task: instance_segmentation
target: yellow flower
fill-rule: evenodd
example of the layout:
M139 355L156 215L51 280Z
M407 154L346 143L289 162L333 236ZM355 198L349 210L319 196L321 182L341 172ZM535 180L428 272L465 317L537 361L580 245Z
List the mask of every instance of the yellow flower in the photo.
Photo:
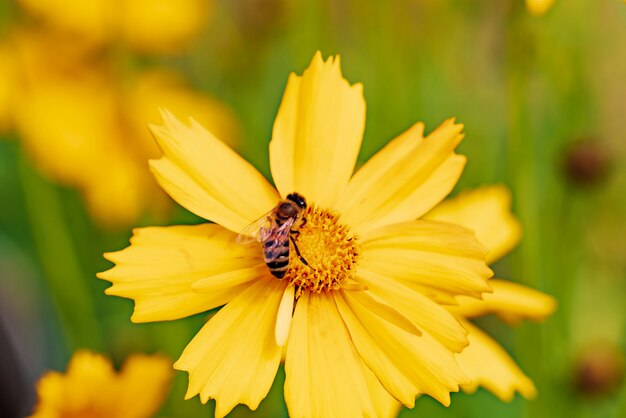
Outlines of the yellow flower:
M17 69L9 51L6 45L0 44L0 134L9 131L12 124L10 114L10 110L13 103L13 99L18 93L17 85L18 75Z
M173 320L223 306L194 337L174 367L189 372L188 399L199 393L202 403L216 398L216 416L223 417L239 402L255 409L268 392L284 352L286 401L291 417L342 417L382 415L394 398L411 408L417 394L427 394L448 406L451 392L471 382L458 366L454 356L468 345L466 329L440 302L452 303L457 296L477 297L490 290L486 280L493 274L484 261L485 250L468 229L446 222L418 219L441 201L455 185L465 165L465 158L453 152L462 139L462 126L448 120L427 136L419 122L386 146L353 175L365 124L365 104L361 84L351 85L342 77L338 57L324 62L318 52L302 76L291 74L278 112L269 149L271 170L276 189L253 167L195 121L186 126L168 112L163 113L165 125L150 127L164 155L150 165L161 186L184 207L213 223L190 226L137 228L128 248L105 256L117 265L98 276L113 283L105 293L135 299L134 322ZM300 193L309 202L302 221L295 225L290 266L282 281L273 276L264 262L262 246L256 243L242 245L235 242L239 233L292 192Z
M178 52L192 42L207 22L210 10L211 2L207 0L124 0L113 2L106 0L20 0L19 2L25 10L44 21L45 24L55 30L74 35L76 39L97 46L118 41L125 43L139 52L152 53L173 53Z
M526 6L529 11L533 14L538 16L542 15L548 11L552 6L555 0L526 0Z
M107 227L133 224L147 211L160 216L169 206L167 199L145 168L147 159L158 157L159 151L146 127L148 123L159 121L158 112L145 110L167 105L176 115L194 114L217 134L234 144L238 135L236 119L228 108L216 100L190 89L178 73L164 70L152 70L126 75L123 81L111 70L111 63L106 55L90 54L88 48L78 43L68 43L64 35L43 30L15 28L0 49L0 119L0 131L13 129L17 132L26 152L39 170L55 182L79 189L91 214L99 223Z
M130 46L139 52L149 53L172 54L180 52L195 39L207 22L211 11L212 1L206 0L123 0L120 8L121 12L118 18L121 38Z
M526 376L501 346L467 319L488 314L496 314L511 323L524 319L542 320L552 314L556 307L556 301L550 296L518 284L498 279L494 279L489 282L494 292L483 296L482 301L461 296L457 297L458 305L448 307L460 320L469 333L469 346L456 357L461 367L473 380L473 384L463 388L471 393L479 386L483 386L503 400L511 401L516 391L530 399L537 394L531 379ZM490 264L508 253L518 242L521 235L520 225L510 212L511 198L507 189L502 186L491 186L461 193L458 197L444 202L428 214L427 218L460 224L475 231L478 240L488 248L487 260Z
M37 385L38 402L31 418L149 418L158 410L165 399L171 379L171 364L168 359L160 356L133 355L127 359L121 371L116 373L110 361L104 356L86 351L78 351L73 355L66 373L48 372L39 381Z

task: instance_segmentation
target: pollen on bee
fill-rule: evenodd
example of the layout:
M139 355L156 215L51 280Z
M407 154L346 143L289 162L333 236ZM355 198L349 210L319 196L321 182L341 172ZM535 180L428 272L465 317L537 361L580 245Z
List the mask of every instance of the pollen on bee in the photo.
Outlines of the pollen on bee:
M293 257L288 271L285 277L296 289L296 299L303 291L320 292L340 289L352 279L359 256L358 240L347 225L341 223L339 215L331 211L319 208L315 206L309 206L305 211L302 217L307 219L300 228L296 243L301 255L309 265L305 265L298 257Z

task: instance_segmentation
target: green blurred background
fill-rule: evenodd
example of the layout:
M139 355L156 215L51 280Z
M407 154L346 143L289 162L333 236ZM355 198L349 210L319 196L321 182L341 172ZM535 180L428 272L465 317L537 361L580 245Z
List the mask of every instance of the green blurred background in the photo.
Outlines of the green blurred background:
M0 120L0 316L7 340L2 341L1 356L21 369L25 378L3 376L23 388L19 393L27 412L34 401L34 382L46 369L64 370L73 350L84 347L109 354L118 365L130 352L162 352L175 359L206 319L206 314L169 323L131 324L132 301L103 295L108 284L94 276L110 266L100 255L126 246L133 226L197 223L201 221L155 192L125 211L126 198L138 199L118 176L147 168L142 133L108 135L98 149L104 159L118 151L137 160L127 172L113 163L93 167L90 183L77 177L93 156L80 157L95 139L75 128L80 113L55 109L67 85L93 86L98 100L72 103L97 103L113 89L116 127L110 132L126 132L132 121L158 122L158 117L128 116L140 105L154 108L169 102L156 96L134 101L139 75L156 68L176 71L188 94L212 100L180 108L218 114L231 145L269 177L267 146L274 118L289 72L302 72L317 49L325 56L340 53L346 79L363 83L368 108L364 143L359 160L365 161L387 141L420 119L431 129L450 116L465 124L466 138L459 150L470 159L456 191L484 184L503 183L512 189L514 210L523 225L524 237L516 250L493 267L497 276L530 285L556 297L560 305L555 315L542 324L524 323L512 329L489 317L479 322L507 349L536 384L540 395L530 402L519 396L505 404L486 391L454 394L451 408L445 408L425 396L401 417L626 417L626 389L621 381L626 330L626 131L626 3L619 0L559 0L541 17L528 13L523 0L321 1L255 0L205 1L193 30L170 46L147 31L145 43L117 28L88 40L82 27L72 27L68 34L50 36L45 60L34 47L32 63L17 63L0 52ZM83 21L72 1L58 1L54 13L44 9L54 2L0 1L0 45L13 45L23 34L65 30L58 15L72 11ZM183 402L188 377L178 372L169 399L158 417L212 417L212 403L202 406L197 398ZM255 416L285 416L281 371L273 388ZM60 86L48 102L54 119L33 111L32 96L49 86ZM134 187L144 191L155 187L142 177ZM246 407L238 406L231 416L253 416ZM104 194L103 189L118 181L121 187ZM54 47L72 49L75 41L81 51L54 51Z

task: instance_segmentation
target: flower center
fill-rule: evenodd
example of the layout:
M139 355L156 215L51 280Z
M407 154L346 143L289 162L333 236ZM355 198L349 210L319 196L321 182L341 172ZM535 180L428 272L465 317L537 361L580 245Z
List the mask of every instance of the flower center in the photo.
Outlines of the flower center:
M335 290L341 288L352 276L355 270L358 257L358 242L355 235L350 233L350 227L339 222L339 216L331 211L320 209L314 206L309 206L305 211L299 229L299 234L294 234L295 244L306 264L300 259L292 244L290 267L285 277L296 289L296 298L305 290L319 293L323 291Z

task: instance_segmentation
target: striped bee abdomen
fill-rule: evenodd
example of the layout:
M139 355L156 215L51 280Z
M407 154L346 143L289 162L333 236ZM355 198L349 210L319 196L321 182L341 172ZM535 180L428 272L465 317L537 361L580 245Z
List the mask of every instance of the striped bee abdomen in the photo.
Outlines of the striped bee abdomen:
M279 237L271 238L264 242L264 260L270 271L276 278L282 278L285 274L288 268L289 262L289 239L287 235L283 237Z

